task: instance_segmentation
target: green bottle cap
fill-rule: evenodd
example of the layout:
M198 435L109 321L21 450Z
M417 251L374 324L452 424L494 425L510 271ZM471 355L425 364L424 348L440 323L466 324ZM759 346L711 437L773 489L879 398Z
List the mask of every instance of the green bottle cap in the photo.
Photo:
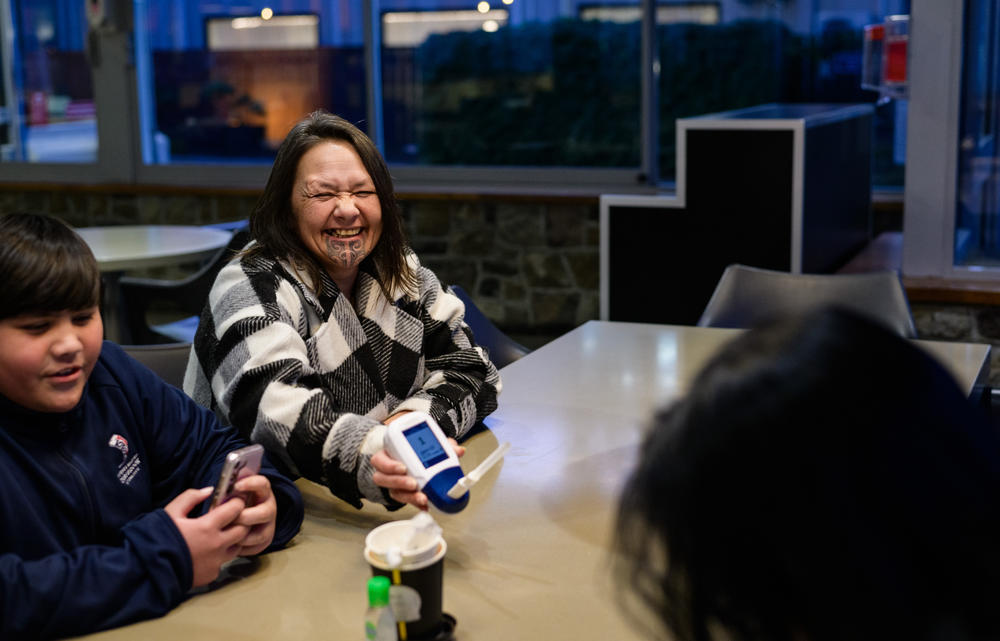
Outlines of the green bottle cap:
M374 576L368 580L368 595L370 607L378 607L387 606L389 602L389 597L390 581L388 577L382 576Z

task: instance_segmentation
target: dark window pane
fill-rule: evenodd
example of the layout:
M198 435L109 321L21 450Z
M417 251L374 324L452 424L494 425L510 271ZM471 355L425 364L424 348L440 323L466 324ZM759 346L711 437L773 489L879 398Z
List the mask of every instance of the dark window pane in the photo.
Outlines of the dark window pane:
M632 19L620 22L592 13L594 3L562 3L519 0L511 3L492 2L486 11L468 8L475 3L385 0L382 4L382 74L386 156L392 162L431 165L467 165L602 167L636 167L639 163L639 23ZM636 17L638 2L619 3L619 9L630 9Z
M772 103L876 103L879 94L861 88L862 35L865 24L883 21L886 12L908 13L908 0L824 0L809 3L803 12L803 1L759 2L722 2L721 19L715 24L698 24L686 17L664 24L666 17L660 15L658 31L660 64L660 172L663 179L672 179L675 165L675 119ZM902 187L905 126L905 103L884 100L877 109L873 155L874 185Z
M956 265L1000 266L1000 145L997 140L998 101L997 96L1000 68L1000 14L995 1L966 0L965 26L958 157L958 171L954 261Z
M5 161L88 163L97 161L97 133L91 72L85 51L87 28L84 3L73 0L13 0L11 5L14 28L16 35L12 61L4 61L5 77L3 133L0 139L0 158Z
M274 3L260 13L252 13L245 2L148 0L146 16L142 16L150 73L140 75L139 83L151 89L151 104L144 104L141 115L148 145L143 157L150 163L193 162L200 163L235 162L268 163L292 125L311 111L323 108L366 127L361 0L342 0L335 3L304 0Z

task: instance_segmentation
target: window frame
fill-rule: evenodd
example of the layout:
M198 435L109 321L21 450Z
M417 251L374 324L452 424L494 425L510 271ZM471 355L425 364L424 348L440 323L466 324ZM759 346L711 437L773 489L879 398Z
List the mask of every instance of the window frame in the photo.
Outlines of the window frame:
M93 76L93 86L98 140L97 161L88 163L50 163L8 162L0 163L0 182L12 183L105 184L109 183L128 184L135 183L135 177L138 125L135 108L135 75L131 57L131 30L121 30L113 24L108 24L96 30L96 37L89 42L100 50L101 65ZM9 0L0 0L0 29L2 33L3 59L13 61L17 60L16 35L13 22L13 9ZM17 105L25 97L12 87L7 99L9 105ZM119 24L126 23L131 25L131 8L128 12L117 15ZM120 126L124 122L130 124L125 127Z
M905 172L902 271L906 277L931 277L975 280L998 279L1000 268L954 264L954 252L957 206L960 110L965 0L911 0L911 13L908 70L909 89L908 132L920 132L920 136L908 136ZM938 46L920 47L921 43L934 43Z

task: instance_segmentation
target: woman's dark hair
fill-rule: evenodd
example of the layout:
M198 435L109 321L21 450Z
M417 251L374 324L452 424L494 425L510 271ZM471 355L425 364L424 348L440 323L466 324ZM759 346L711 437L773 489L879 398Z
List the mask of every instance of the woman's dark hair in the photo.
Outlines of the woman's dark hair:
M823 310L743 334L722 350L695 379L686 398L656 414L642 446L640 460L623 491L617 520L618 580L680 640L708 640L719 626L737 640L978 639L1000 637L1000 441L983 412L969 401L945 369L919 347L858 316L842 310Z
M395 198L391 177L383 158L371 140L357 127L340 117L321 110L312 113L294 126L281 144L263 192L250 216L251 234L258 244L248 250L250 254L265 251L275 256L290 259L294 264L304 266L313 283L318 285L323 267L303 244L297 230L295 215L291 205L291 194L300 160L305 153L321 142L334 140L348 143L355 149L374 184L382 215L382 233L372 253L362 261L362 268L366 262L374 264L384 293L388 296L397 287L412 288L417 278L406 261L406 244L400 208Z
M100 273L95 259L87 244L68 226L58 219L47 215L24 213L12 213L0 217L0 280L5 290L0 298L0 320L28 314L87 309L98 304L100 299Z

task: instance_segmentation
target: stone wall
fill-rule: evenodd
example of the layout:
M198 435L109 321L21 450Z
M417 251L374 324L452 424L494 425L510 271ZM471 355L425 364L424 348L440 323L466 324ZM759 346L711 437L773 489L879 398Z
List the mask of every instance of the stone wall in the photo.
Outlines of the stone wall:
M439 201L420 200L403 203L411 243L424 264L433 269L444 282L460 284L469 292L485 314L508 331L560 333L598 316L598 243L599 229L597 203L541 203L449 200Z
M533 347L598 316L598 207L597 198L566 198L442 197L400 197L408 235L422 262L436 272L443 282L463 285L487 316L499 326ZM257 193L229 193L129 192L106 188L6 188L0 191L0 213L23 210L54 214L75 226L122 224L203 224L236 220L247 217L256 199ZM183 275L175 269L169 276Z
M934 340L971 342L991 344L990 383L992 388L1000 390L1000 306L960 304L934 304L922 303L911 303L911 309L919 338Z

